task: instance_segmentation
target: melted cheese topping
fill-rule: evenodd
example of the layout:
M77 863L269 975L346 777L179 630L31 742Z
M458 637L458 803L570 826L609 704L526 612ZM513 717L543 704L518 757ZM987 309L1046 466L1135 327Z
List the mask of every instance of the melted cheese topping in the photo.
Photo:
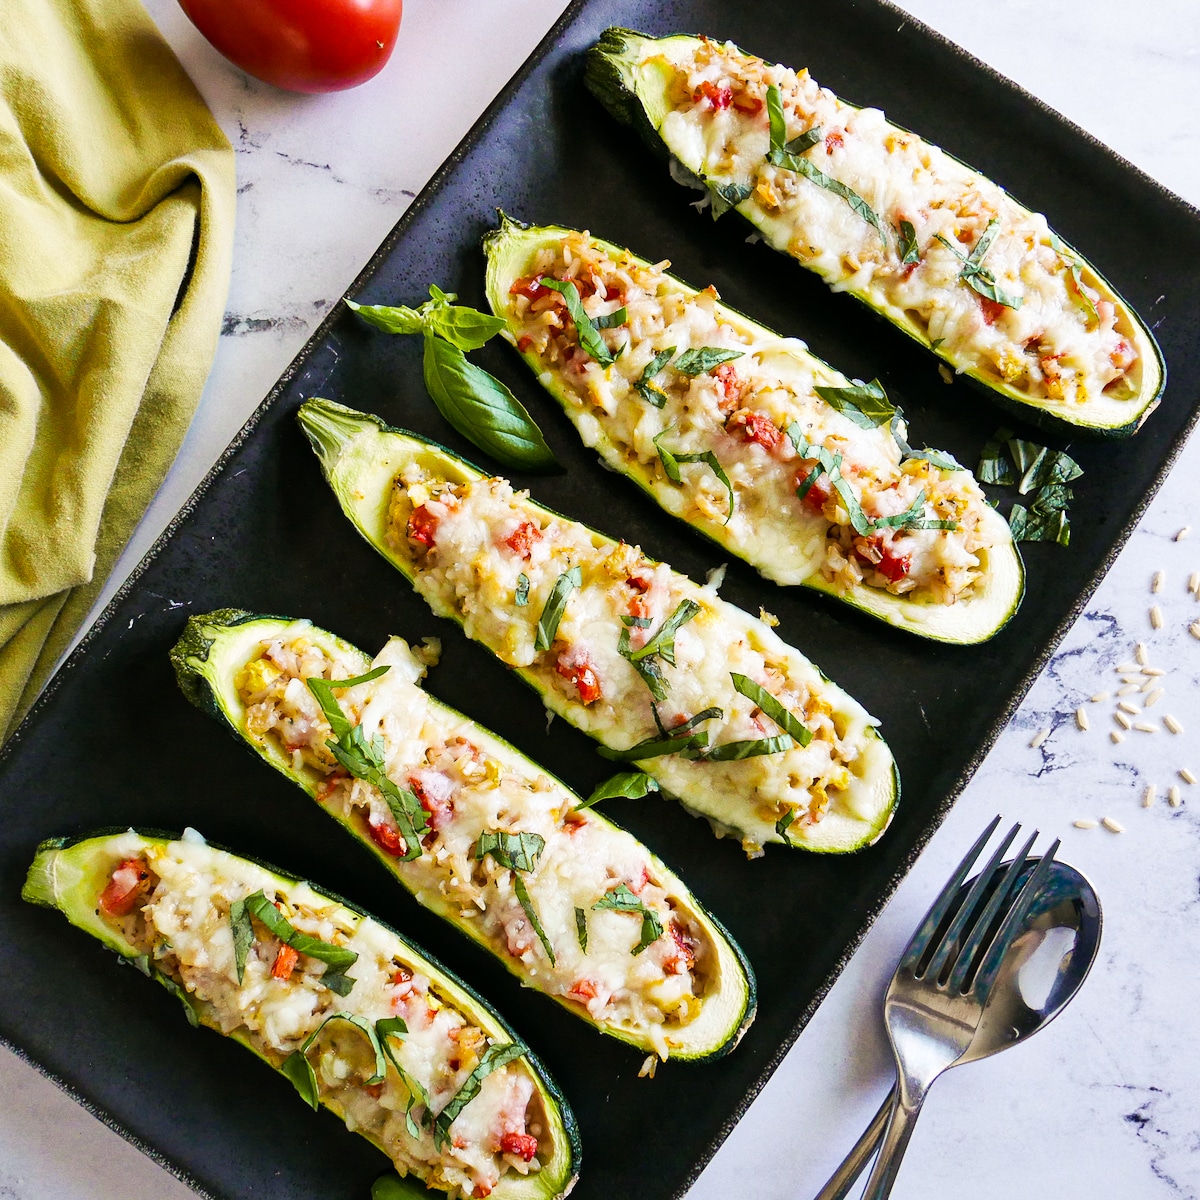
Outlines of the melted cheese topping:
M129 845L110 886L127 891L128 861L140 861L150 873L143 898L124 916L108 916L156 968L187 991L205 1024L239 1037L277 1067L333 1013L349 1013L373 1023L385 1018L402 1017L408 1033L389 1042L403 1071L426 1088L434 1114L446 1106L478 1064L489 1043L487 1035L434 991L420 961L393 932L300 884L280 891L278 878L257 865L189 839L147 846L138 835L128 834ZM307 1056L314 1069L320 1098L388 1153L402 1175L410 1171L453 1196L486 1197L505 1173L538 1171L537 1154L526 1159L542 1129L541 1103L528 1072L517 1060L486 1075L478 1094L450 1125L450 1140L439 1150L423 1120L414 1136L404 1115L413 1103L405 1083L391 1066L383 1084L367 1084L376 1067L368 1038L347 1022L335 1021L324 1027ZM358 953L349 973L355 985L342 997L323 985L324 964L303 954L296 957L256 921L241 983L237 975L229 907L261 889L297 931ZM420 1099L412 1113L417 1120L425 1114Z
M645 1038L665 1060L679 1031L698 1016L714 978L716 952L706 931L673 893L677 889L636 838L588 810L577 811L578 798L557 781L489 752L472 723L435 704L418 685L426 666L401 639L393 638L374 662L391 668L382 678L336 692L343 711L370 739L382 737L388 777L418 797L431 824L417 859L395 862L396 873L419 898L466 921L497 955L513 964L532 986L584 1009L591 1018ZM295 767L315 767L327 776L321 803L360 828L391 856L404 854L404 843L382 794L374 786L346 774L326 745L331 730L304 678L351 678L362 665L302 637L268 643L237 678L249 732L259 740L270 737L292 754ZM542 941L515 888L517 872L476 851L482 834L500 832L538 836L543 845L533 870L520 872L549 948ZM655 918L661 933L642 948L643 916L594 906L622 883Z
M984 522L986 499L969 471L944 469L902 452L887 423L866 430L817 395L816 386L846 388L850 382L804 351L804 345L763 332L720 306L715 289L694 292L666 274L666 262L648 267L627 254L615 259L585 233L568 233L557 248L543 247L511 287L506 315L516 346L536 358L590 446L605 438L616 449L616 460L636 464L675 514L709 532L772 577L795 583L818 571L843 591L861 584L934 604L951 604L970 593L980 574L979 551L990 548L994 527ZM546 277L575 283L587 315L594 320L626 309L625 322L601 333L610 349L623 352L606 368L584 350L560 293L541 284ZM828 449L862 513L857 531L847 504L809 448L801 453L785 430L800 431L806 446ZM696 374L684 374L678 366L684 353L709 348L735 352L731 360ZM679 483L669 477L659 447L677 456L713 453L730 482L732 498L711 465L697 461L678 467ZM641 379L651 363L670 350L667 361L645 387ZM871 526L868 521L911 513L902 526Z
M414 586L437 612L456 617L467 632L536 685L549 707L609 746L621 751L660 738L692 720L708 754L730 743L760 744L781 734L780 728L733 685L734 672L769 692L813 734L806 747L786 736L773 752L710 758L677 751L640 760L638 764L687 805L743 833L747 851L756 852L778 822L818 823L835 798L849 798L860 770L876 769L875 755L862 753L870 740L878 747L868 715L762 624L629 545L616 543L534 504L500 478L455 485L426 475L414 464L395 481L390 515L392 544L414 560ZM670 653L648 656L662 683L659 702L631 659L683 605L693 610L671 639ZM579 584L570 590L548 649L538 648L538 628L561 578L578 569ZM522 575L527 582L527 603L516 602Z
M1101 395L1118 401L1135 397L1139 357L1115 304L1080 278L1080 263L1056 240L1043 216L1025 209L994 183L913 134L888 123L881 111L848 106L803 70L798 72L743 54L734 45L702 40L673 61L660 60L673 74L671 104L659 131L678 158L715 186L740 188L740 207L775 243L838 289L869 294L872 303L904 317L961 370L979 370L1037 399L1080 403ZM812 131L816 143L798 154L818 173L864 200L883 227L883 234L847 198L810 175L766 161L770 143L766 93L772 84L781 94L788 142ZM994 239L980 264L992 277L992 289L972 287L962 268L992 223ZM898 233L904 221L911 225L918 259L905 263Z

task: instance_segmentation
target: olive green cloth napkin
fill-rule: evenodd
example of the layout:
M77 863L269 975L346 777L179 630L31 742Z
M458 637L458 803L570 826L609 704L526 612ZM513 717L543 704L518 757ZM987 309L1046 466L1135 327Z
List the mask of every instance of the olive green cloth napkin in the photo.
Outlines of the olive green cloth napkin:
M233 152L206 105L137 0L0 0L0 741L28 708L82 620L172 462L195 409L215 351L228 287L236 190Z

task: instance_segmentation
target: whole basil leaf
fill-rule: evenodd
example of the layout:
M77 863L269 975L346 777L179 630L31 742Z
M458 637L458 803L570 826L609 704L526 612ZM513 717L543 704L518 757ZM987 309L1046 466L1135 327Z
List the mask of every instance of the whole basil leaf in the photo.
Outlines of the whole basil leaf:
M871 429L891 422L898 410L890 402L878 378L869 383L858 381L846 387L815 386L814 391L825 401L860 427Z
M689 349L681 353L674 363L674 369L687 376L692 377L707 373L726 362L732 361L743 356L744 351L709 346Z
M576 806L576 812L588 808L605 799L618 797L638 799L660 790L658 782L643 772L621 772L597 786L590 795Z

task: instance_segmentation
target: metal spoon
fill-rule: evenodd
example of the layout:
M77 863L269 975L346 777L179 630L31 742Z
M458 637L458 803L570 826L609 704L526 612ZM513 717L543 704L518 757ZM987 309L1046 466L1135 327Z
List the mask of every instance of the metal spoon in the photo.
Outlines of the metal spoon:
M956 1066L980 1060L1025 1040L1052 1020L1077 993L1097 954L1102 928L1101 906L1092 885L1079 871L1065 863L1055 862L1018 935L1002 962L993 989L973 1039ZM865 1132L814 1200L843 1200L878 1148L894 1101L895 1084ZM968 880L959 891L960 902L973 881Z

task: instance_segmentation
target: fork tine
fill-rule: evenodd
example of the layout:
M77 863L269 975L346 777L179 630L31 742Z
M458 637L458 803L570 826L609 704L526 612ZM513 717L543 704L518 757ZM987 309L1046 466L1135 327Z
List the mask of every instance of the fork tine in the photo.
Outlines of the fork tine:
M924 954L932 937L945 917L963 881L979 853L1002 819L998 814L990 823L960 863L928 911L920 926L911 939L901 960L900 967L915 968Z
M928 963L918 977L936 981L950 957L955 952L956 944L976 909L981 897L985 892L997 869L997 865L1020 829L1020 823L1014 825L997 846L986 864L978 874L965 899L957 911Z
M963 941L946 985L952 990L963 990L965 981L982 958L983 944L998 914L1006 907L1019 877L1026 868L1029 853L1038 835L1036 829L1007 866L986 905L980 913Z
M1004 955L1015 938L1029 910L1049 875L1060 842L1057 838L1042 856L1037 866L1027 880L1005 917L1004 921L990 945L982 956L979 968L975 973L973 985L981 999L985 999Z

